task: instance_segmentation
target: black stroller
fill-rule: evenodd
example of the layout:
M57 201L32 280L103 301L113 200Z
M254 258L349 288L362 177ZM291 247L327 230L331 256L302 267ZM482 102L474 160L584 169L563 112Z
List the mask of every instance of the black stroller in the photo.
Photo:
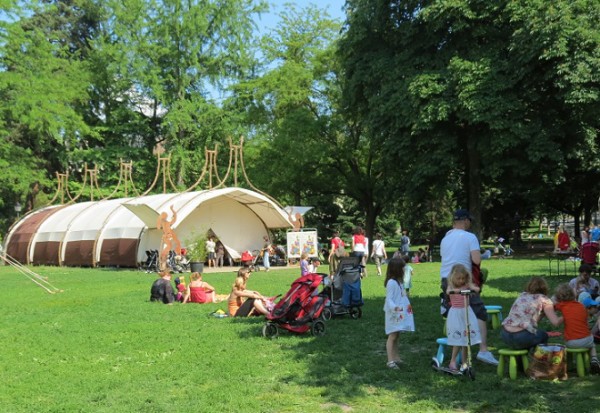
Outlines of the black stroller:
M328 276L325 282L327 286L321 294L328 294L330 299L328 304L324 309L322 313L322 319L328 320L335 316L348 314L353 319L357 319L362 317L362 309L363 301L361 287L361 280L362 266L360 257L344 257L340 259L337 271L332 280Z
M147 258L145 262L142 265L140 269L145 271L147 273L157 272L159 271L158 264L158 257L159 255L158 250L154 249L156 250L147 250L145 251Z
M170 250L168 254L167 261L167 267L173 272L181 273L185 271L189 270L189 262L186 257L176 254L175 250Z

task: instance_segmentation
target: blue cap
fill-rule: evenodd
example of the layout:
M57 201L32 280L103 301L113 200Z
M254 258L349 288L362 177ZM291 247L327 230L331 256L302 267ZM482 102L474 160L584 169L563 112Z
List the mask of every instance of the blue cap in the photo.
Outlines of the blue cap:
M460 210L456 210L454 213L453 219L456 221L464 220L466 219L473 220L473 218L472 216L467 209L458 209Z
M600 303L596 301L589 297L586 297L582 302L582 304L587 308L600 306Z

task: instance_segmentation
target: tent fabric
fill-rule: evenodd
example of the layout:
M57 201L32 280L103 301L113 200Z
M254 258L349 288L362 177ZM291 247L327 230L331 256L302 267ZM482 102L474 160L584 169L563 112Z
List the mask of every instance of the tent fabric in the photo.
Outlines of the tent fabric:
M52 214L58 211L63 206L52 206L40 209L24 216L10 229L6 239L5 251L9 255L21 263L30 264L30 258L28 254L29 247L40 225Z
M162 232L157 229L157 218L162 212L166 212L168 221L173 219L171 207L176 211L176 219L172 228L185 248L197 234L213 231L223 243L231 257L238 260L242 251L258 249L262 246L262 239L270 229L291 227L287 213L266 196L243 188L231 187L226 188L171 194L159 194L140 197L84 202L71 205L52 206L26 215L12 227L5 240L5 251L21 262L37 265L99 266L113 266L134 267L146 259L146 250L160 249Z

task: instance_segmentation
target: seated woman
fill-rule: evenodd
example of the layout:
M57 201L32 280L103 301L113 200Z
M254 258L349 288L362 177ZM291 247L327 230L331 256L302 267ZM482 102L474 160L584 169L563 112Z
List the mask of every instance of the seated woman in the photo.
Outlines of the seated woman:
M580 265L579 270L579 276L570 280L569 285L574 291L580 302L581 302L588 297L594 299L599 296L600 288L600 283L595 279L591 277L594 270L591 265L585 263Z
M246 284L251 273L248 267L244 267L239 270L231 292L228 298L228 307L230 315L236 317L246 317L252 315L267 315L268 311L265 306L266 298L256 291L246 290Z
M545 315L554 326L560 325L563 321L563 317L558 317L555 312L553 302L547 297L548 291L548 286L545 280L541 277L532 277L527 284L524 291L514 302L508 315L502 323L501 339L511 348L516 349L530 349L539 344L547 343L548 339L548 334L543 330L538 328L538 322Z
M194 272L191 276L191 281L187 287L185 295L183 299L183 304L189 302L203 304L201 303L217 302L215 292L215 288L210 285L202 280L202 276L199 272Z

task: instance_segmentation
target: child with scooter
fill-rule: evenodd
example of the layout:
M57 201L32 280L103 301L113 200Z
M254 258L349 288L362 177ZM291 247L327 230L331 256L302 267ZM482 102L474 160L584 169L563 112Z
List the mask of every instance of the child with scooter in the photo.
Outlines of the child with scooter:
M468 369L470 373L470 346L481 342L481 336L476 317L473 311L469 305L469 298L470 292L479 292L479 288L473 283L471 274L462 264L457 264L452 267L450 275L448 278L448 287L446 293L449 295L451 307L448 313L446 322L447 340L447 344L452 347L452 356L448 367L450 371L458 373ZM457 355L460 350L462 354L463 366L457 366Z

